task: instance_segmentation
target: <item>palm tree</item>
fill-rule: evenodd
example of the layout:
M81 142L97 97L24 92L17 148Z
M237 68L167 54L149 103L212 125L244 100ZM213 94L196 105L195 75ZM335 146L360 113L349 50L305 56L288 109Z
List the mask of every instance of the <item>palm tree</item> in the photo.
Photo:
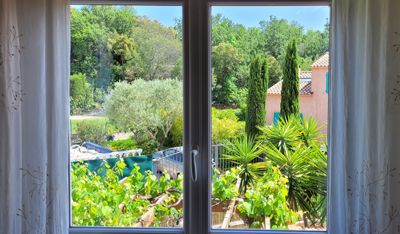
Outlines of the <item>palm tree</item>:
M320 210L317 204L312 202L315 196L326 196L326 178L327 160L326 156L318 146L304 146L297 148L293 151L287 151L283 153L271 143L268 144L261 147L266 156L266 158L281 170L282 174L286 176L288 180L288 195L287 199L289 204L289 208L295 211L299 211L300 209L304 212L306 217L316 216L317 210Z
M247 187L253 183L255 177L259 176L262 171L265 167L265 162L254 162L258 159L260 159L261 152L258 144L253 137L248 136L244 136L234 140L232 143L225 146L225 153L223 154L223 158L229 160L233 163L237 165L239 170L238 176L240 179L240 183L239 192L243 195L246 191Z
M258 137L263 142L268 143L272 143L280 152L285 154L296 149L300 142L299 140L301 136L301 126L299 123L299 118L295 116L291 115L287 120L282 118L277 123L270 126L262 127L259 128L263 134Z

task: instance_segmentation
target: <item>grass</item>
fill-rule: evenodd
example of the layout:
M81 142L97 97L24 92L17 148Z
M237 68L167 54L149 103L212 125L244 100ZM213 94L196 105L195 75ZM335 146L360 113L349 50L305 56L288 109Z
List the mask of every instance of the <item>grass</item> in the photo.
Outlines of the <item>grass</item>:
M73 116L71 116L70 121L71 134L76 134L76 128L78 124L78 123L85 122L91 122L99 124L107 124L108 122L108 121L107 117L100 117L82 118L76 118Z

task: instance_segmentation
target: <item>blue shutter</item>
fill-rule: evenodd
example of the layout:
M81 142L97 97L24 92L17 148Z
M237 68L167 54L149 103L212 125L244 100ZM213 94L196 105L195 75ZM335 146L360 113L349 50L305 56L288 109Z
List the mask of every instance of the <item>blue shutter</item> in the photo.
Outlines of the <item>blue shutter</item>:
M274 124L277 124L279 122L280 112L274 112L274 119L273 120Z
M329 91L329 82L330 84L329 79L329 72L330 71L326 72L326 93L330 92Z
M301 112L300 114L300 118L302 121L303 117L303 114Z

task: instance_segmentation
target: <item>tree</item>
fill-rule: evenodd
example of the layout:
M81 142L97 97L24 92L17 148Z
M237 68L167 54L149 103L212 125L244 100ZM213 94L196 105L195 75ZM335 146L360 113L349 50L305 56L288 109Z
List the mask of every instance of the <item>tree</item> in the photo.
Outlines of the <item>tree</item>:
M268 87L270 87L274 85L282 79L283 73L280 63L272 56L270 54L267 58L268 68L268 79L269 77Z
M94 99L90 84L87 82L85 74L79 73L78 74L74 74L70 76L70 99L71 113L74 113L73 114L91 110L94 106Z
M265 58L260 55L256 55L253 61L250 68L250 74L248 94L247 101L247 107L246 133L250 136L255 136L259 135L260 131L257 127L265 125L266 105L266 94L268 87L268 73L267 62Z
M215 104L226 105L233 105L238 104L237 95L237 87L234 82L238 66L242 63L242 56L235 47L228 43L222 43L217 46L213 48L212 54L212 58L213 72L216 78L215 86L212 93L213 95L213 101Z
M133 80L133 73L132 69L133 65L133 62L136 57L136 44L132 38L130 38L126 35L117 34L113 34L108 40L108 49L110 50L113 60L112 71L112 79L113 83L118 81L129 80Z
M257 176L261 175L261 171L265 169L265 162L254 162L259 158L262 153L259 148L259 144L253 137L249 136L242 136L242 137L235 139L232 143L225 146L225 153L223 154L223 158L230 161L234 164L239 166L238 176L240 180L239 193L245 193L247 189L254 181Z
M137 45L138 56L135 62L135 70L136 78L145 80L166 79L177 77L182 80L182 66L179 66L182 56L182 44L176 31L172 28L168 28L160 24L158 21L150 20L144 17L142 17L137 19L138 23L134 30L133 37Z
M299 40L301 40L303 33L303 27L296 22L290 23L285 19L279 19L274 16L270 16L269 20L260 22L261 29L264 35L264 43L263 41L264 48L264 52L269 54L277 58L284 53L284 49L288 42L293 38Z
M283 72L283 79L281 93L280 115L286 120L290 115L299 115L300 111L299 100L299 73L298 60L296 40L293 39L288 45L285 60Z
M158 142L159 146L162 146L170 131L173 126L175 120L182 115L182 105L183 101L182 84L180 81L167 79L168 80L161 80L147 81L139 79L134 81L130 85L126 82L117 82L106 101L105 106L106 113L111 122L120 130L133 132L136 140L149 139Z

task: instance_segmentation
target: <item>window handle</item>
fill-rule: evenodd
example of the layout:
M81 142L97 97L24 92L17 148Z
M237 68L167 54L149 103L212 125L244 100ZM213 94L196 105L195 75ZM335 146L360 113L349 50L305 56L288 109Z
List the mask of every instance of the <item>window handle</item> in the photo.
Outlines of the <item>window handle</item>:
M191 152L191 177L193 182L196 182L197 180L197 164L198 152L199 154L198 149L198 147L193 147L193 148Z

